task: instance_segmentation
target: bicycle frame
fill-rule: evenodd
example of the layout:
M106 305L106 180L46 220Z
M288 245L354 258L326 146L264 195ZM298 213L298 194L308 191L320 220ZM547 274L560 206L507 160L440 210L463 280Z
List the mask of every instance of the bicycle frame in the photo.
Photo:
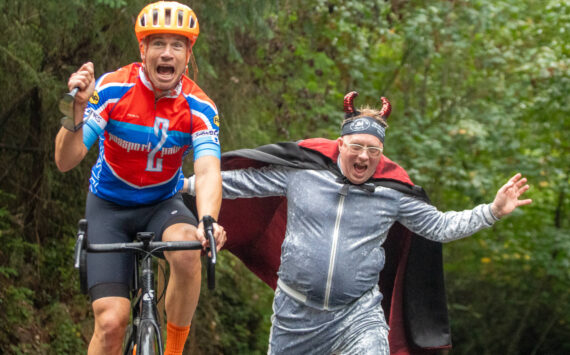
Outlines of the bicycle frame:
M123 353L131 355L136 343L136 354L146 354L145 348L154 346L156 340L159 355L163 355L163 342L159 322L156 296L154 286L153 256L160 251L187 250L197 250L202 249L201 243L197 241L153 242L154 232L137 232L137 242L127 243L89 244L87 236L87 220L81 219L79 225L75 248L74 267L79 270L81 289L83 293L87 293L86 270L85 256L87 252L101 253L106 252L130 252L135 253L135 262L132 295L133 300L131 308L132 319L125 335L124 348ZM206 233L211 246L205 251L208 258L207 273L209 290L215 288L216 243L213 234L213 218L205 216L203 220Z
M130 332L125 333L124 351L123 355L132 355L134 344L153 343L152 339L145 339L150 333L154 333L154 339L156 339L159 355L163 354L163 347L157 307L157 301L154 286L154 264L151 254L141 255L138 252L135 256L134 274L132 294L133 300L131 310L132 319ZM141 353L144 349L139 345L136 352L137 354ZM146 236L141 236L139 232L137 236L137 240L141 240ZM138 268L140 264L140 273Z

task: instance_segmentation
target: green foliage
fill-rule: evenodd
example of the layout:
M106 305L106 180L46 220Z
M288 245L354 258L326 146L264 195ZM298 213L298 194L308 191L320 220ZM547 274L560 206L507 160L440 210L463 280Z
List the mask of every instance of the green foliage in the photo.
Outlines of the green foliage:
M384 153L407 169L413 181L423 186L439 209L463 209L490 201L498 187L519 170L530 179L532 203L477 236L445 246L446 274L455 354L569 353L570 315L569 311L570 257L570 148L566 134L570 129L570 63L567 36L570 31L570 4L561 0L392 1L370 0L287 0L275 1L217 0L189 3L198 15L201 33L194 48L201 87L214 99L220 112L222 147L227 150L307 137L335 138L342 118L342 96L350 90L360 91L355 104L377 106L380 95L389 97L393 107ZM8 353L78 353L90 338L91 316L86 298L78 294L77 279L70 260L76 222L82 215L89 171L97 152L94 148L81 166L63 175L53 165L53 140L58 128L57 98L65 91L67 78L83 61L94 61L97 76L139 59L133 26L135 16L148 1L101 0L64 2L32 0L0 3L0 86L0 165L0 305L4 311L0 313L0 347ZM213 294L203 290L191 342L193 353L264 353L267 346L272 292L232 256L221 254L218 289Z

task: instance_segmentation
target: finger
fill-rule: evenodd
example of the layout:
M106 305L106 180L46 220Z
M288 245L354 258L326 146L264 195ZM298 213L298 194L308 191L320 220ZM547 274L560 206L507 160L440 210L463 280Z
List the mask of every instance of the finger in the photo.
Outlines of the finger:
M203 227L198 227L197 231L196 232L196 236L198 241L205 247L207 241L206 241L204 232Z
M527 205L532 203L532 199L524 199L526 200L521 200L517 201L517 207L520 206Z
M518 173L514 175L509 181L515 182L523 175L520 173Z
M90 76L93 76L94 74L94 67L92 62L86 62L79 68L78 72L84 72Z
M530 185L526 185L521 188L520 188L518 192L519 196L523 194L530 189Z
M219 251L223 246L224 245L227 238L226 237L226 233L223 227L220 226L220 228L218 228L216 236L216 249Z
M74 87L79 87L81 91L83 91L88 87L91 82L91 80L88 76L88 72L79 72L73 74L68 83L68 88L69 86L70 92Z
M524 178L520 179L517 183L516 181L516 186L519 188L524 185L527 181L527 178Z
M510 179L507 183L500 188L499 192L505 192L511 188L515 183L511 180Z

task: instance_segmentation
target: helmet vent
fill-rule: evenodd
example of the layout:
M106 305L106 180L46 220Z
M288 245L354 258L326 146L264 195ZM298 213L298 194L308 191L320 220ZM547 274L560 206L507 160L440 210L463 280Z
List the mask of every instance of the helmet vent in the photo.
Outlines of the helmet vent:
M143 14L140 18L140 26L145 27L146 25L146 14Z
M169 9L165 9L165 26L170 26L171 24L171 9L167 8Z
M177 13L177 25L178 27L182 27L183 25L184 15L182 10L179 10Z
M153 12L153 26L157 26L159 25L158 20L158 10L154 9Z
M191 16L190 15L190 19L189 26L190 28L194 28L196 24L194 18Z

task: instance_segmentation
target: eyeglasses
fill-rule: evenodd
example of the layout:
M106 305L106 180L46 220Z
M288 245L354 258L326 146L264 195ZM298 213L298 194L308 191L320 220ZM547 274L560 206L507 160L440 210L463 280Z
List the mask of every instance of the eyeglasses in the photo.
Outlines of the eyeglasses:
M371 157L378 157L382 154L383 150L383 148L375 146L365 146L358 144L353 143L351 144L347 144L349 151L354 154L359 154L364 150L366 150Z

